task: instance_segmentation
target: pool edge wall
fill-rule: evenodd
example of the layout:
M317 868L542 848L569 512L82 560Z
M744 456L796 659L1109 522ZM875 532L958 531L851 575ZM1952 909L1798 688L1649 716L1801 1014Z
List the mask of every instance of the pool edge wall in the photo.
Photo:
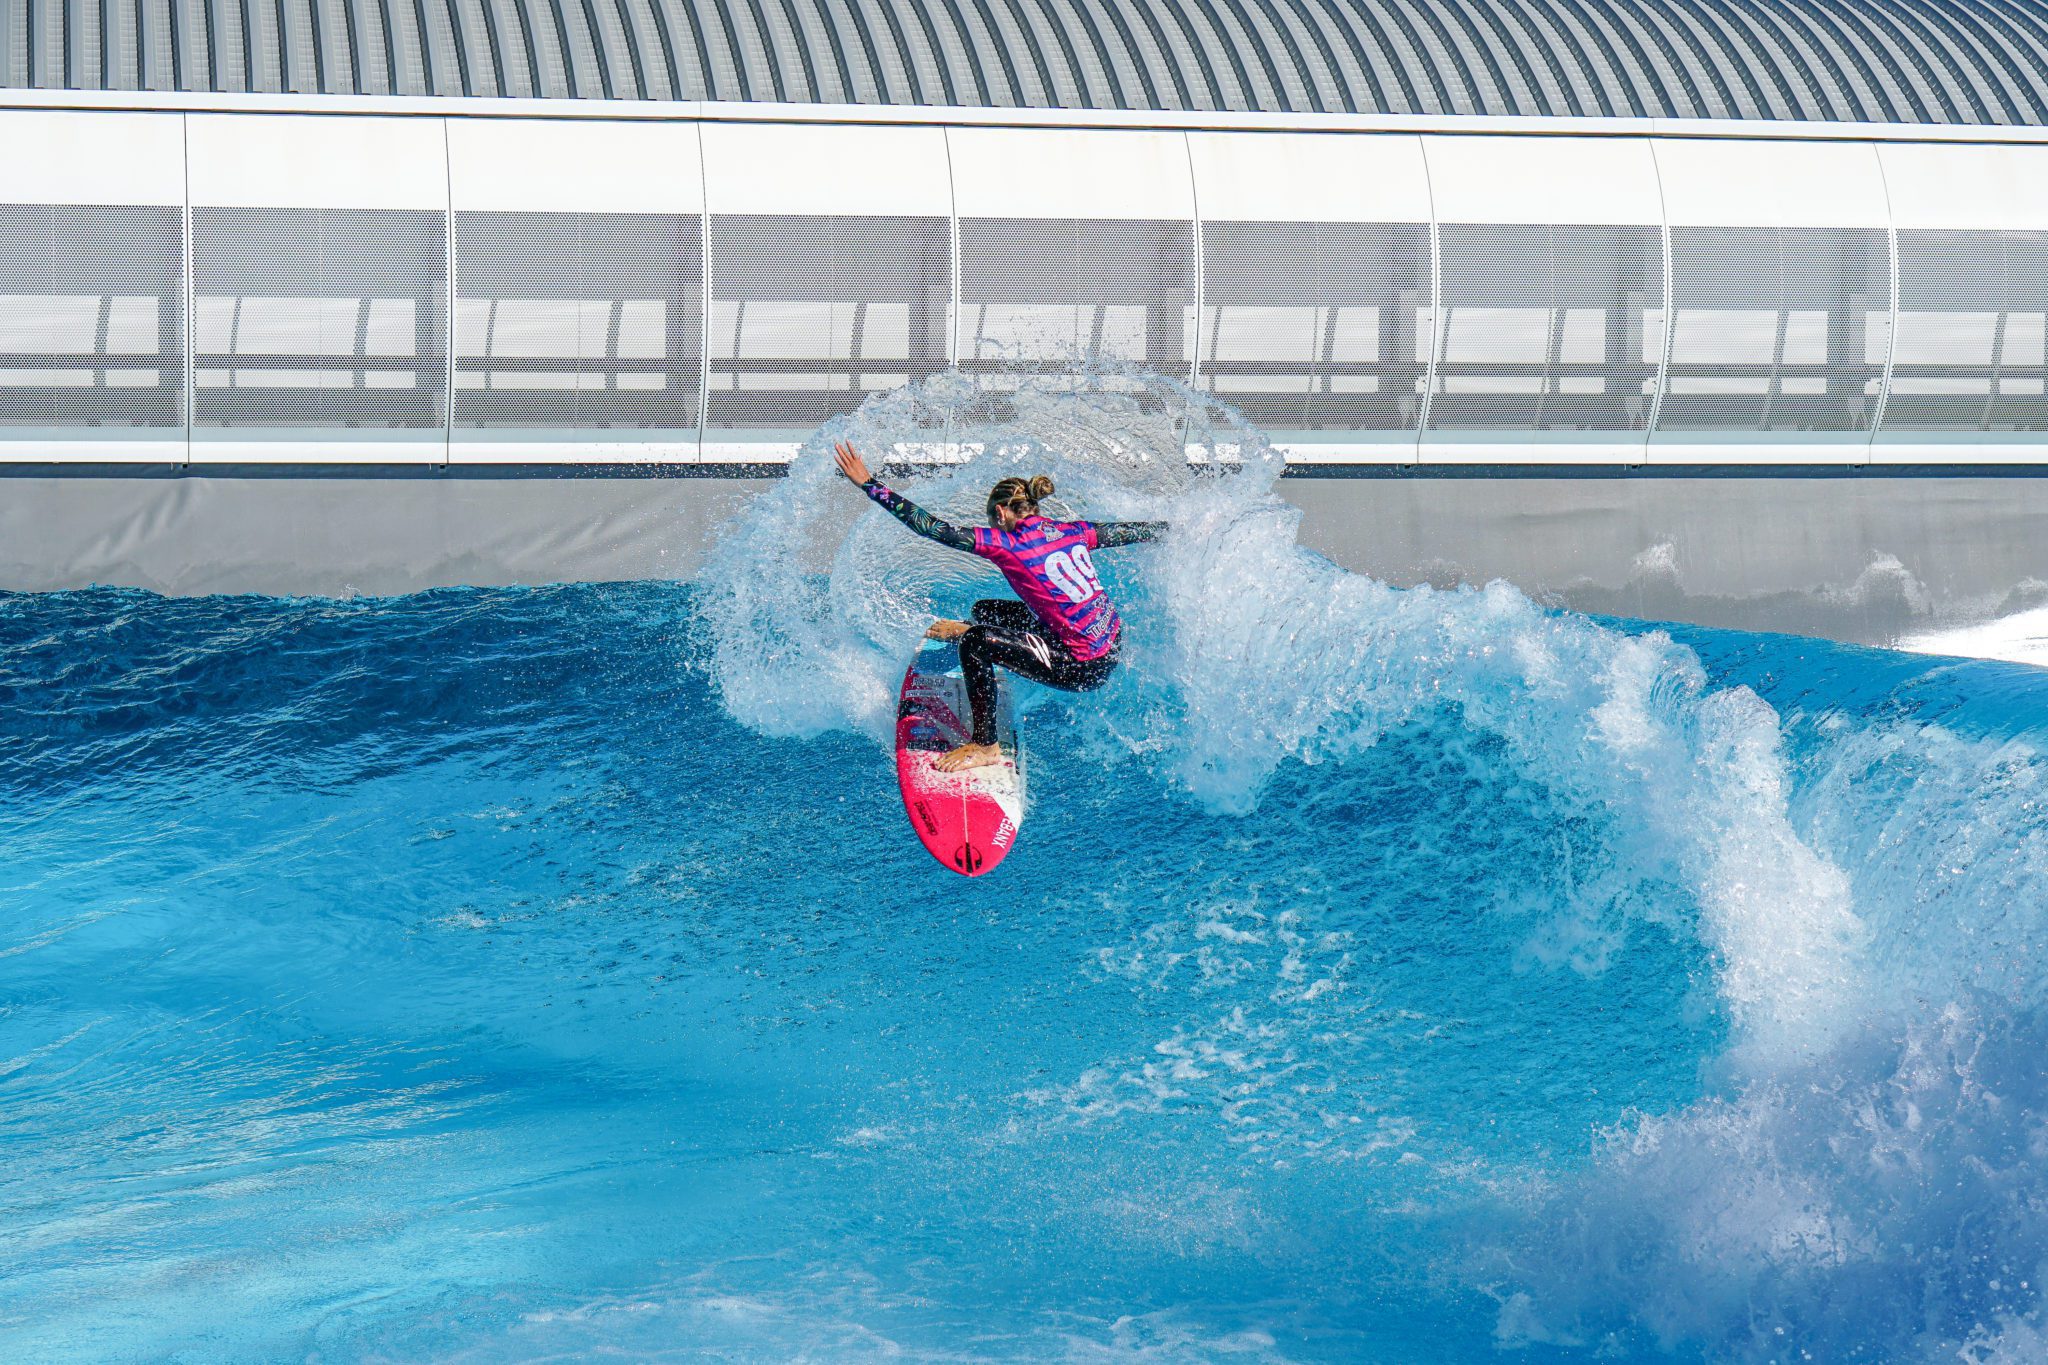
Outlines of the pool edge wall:
M1589 612L1885 644L1912 630L1974 623L2048 601L2048 473L1683 475L1632 471L1535 476L1520 472L1431 474L1408 470L1289 476L1278 491L1302 510L1301 542L1346 568L1400 586L1511 583L1541 601ZM690 578L726 521L777 480L764 474L553 477L530 470L502 472L222 471L15 472L0 482L0 589L30 592L119 585L169 594L387 595L445 586Z

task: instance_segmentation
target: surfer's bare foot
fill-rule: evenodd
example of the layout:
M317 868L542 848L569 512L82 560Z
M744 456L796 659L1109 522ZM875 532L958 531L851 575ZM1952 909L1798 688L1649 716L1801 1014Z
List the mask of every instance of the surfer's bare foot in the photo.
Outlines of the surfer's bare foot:
M935 769L944 772L952 772L997 764L1002 761L1001 749L995 744L975 744L971 743L957 747L940 757L934 764Z
M970 628L968 622L942 619L933 623L926 632L926 638L943 641L956 639L963 635Z

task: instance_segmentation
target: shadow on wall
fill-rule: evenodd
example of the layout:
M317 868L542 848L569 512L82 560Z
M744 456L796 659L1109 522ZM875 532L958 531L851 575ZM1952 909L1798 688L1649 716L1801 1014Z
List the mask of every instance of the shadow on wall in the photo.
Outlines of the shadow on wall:
M1405 478L1282 481L1281 491L1303 509L1302 542L1350 569L1402 585L1425 583L1443 587L1505 579L1545 603L1590 613L1727 628L1801 634L1890 648L1913 636L1981 623L2048 604L2048 479L2028 477L1917 478L1722 477L1707 478Z

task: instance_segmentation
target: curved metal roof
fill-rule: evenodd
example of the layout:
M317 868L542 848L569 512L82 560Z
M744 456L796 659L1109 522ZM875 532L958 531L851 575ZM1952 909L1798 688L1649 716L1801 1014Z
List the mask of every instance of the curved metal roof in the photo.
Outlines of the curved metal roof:
M2032 125L2048 123L2048 12L2035 0L14 0L6 5L0 86L45 89L637 99L1100 109L1614 116Z

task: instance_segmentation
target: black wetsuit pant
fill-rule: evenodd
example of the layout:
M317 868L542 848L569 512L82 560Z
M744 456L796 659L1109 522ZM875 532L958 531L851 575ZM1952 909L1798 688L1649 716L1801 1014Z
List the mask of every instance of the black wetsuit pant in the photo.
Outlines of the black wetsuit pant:
M973 741L978 744L995 743L996 666L1003 667L1026 679L1066 691L1090 691L1104 684L1117 665L1116 652L1085 661L1075 659L1066 646L1054 637L1023 602L1015 600L981 600L973 606L971 627L959 638L958 647L972 714Z

